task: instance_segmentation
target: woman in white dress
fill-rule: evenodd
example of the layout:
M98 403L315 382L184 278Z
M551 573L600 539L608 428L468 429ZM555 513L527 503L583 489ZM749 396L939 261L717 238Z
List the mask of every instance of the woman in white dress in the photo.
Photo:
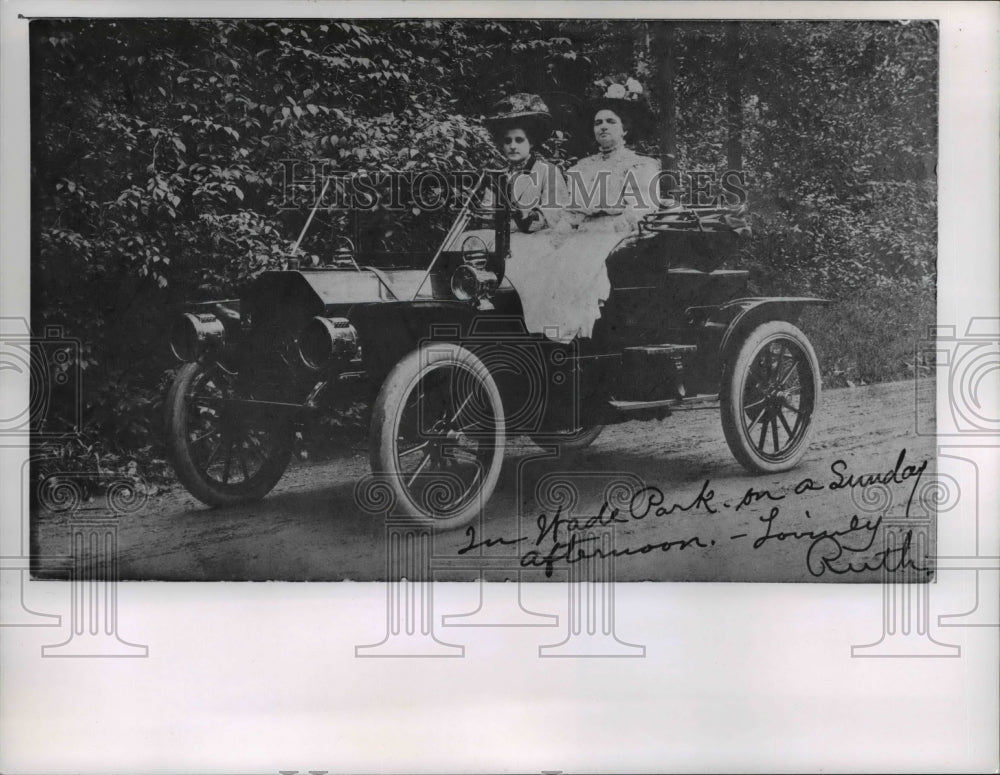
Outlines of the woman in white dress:
M520 295L527 328L557 341L568 342L577 337L589 337L611 290L604 261L622 240L637 232L640 218L662 207L656 190L660 165L656 159L637 154L625 145L630 135L649 125L651 117L640 84L632 78L623 83L603 83L602 93L586 104L599 152L581 160L567 172L570 203L565 212L553 224L552 251L531 263L519 261L513 247L508 265L508 276Z

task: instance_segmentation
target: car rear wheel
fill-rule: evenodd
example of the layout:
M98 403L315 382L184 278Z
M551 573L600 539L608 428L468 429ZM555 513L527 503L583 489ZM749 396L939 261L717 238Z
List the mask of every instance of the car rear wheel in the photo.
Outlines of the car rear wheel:
M494 490L500 472L505 446L505 422L501 396L492 376L480 359L464 348L450 343L439 343L420 348L403 358L386 378L373 409L371 431L371 463L374 474L384 476L396 497L396 511L405 517L443 529L459 528L478 514Z
M293 450L294 428L287 415L240 409L227 401L235 396L235 374L216 362L195 362L186 364L178 371L166 399L166 437L168 452L180 482L198 499L209 506L223 506L255 501L264 497L280 479L288 464Z
M797 465L807 450L814 415L820 395L820 380L818 362L812 346L801 330L786 321L772 321L755 328L741 345L736 356L726 366L722 381L721 411L724 434L733 455L747 469L756 473L768 473L788 470Z

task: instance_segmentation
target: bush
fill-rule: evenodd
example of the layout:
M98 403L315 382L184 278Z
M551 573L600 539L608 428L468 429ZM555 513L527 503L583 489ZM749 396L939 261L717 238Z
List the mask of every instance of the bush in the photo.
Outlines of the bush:
M824 307L809 309L802 319L802 326L807 332L817 352L825 385L835 387L909 378L921 364L915 362L918 342L927 336L928 327L935 322L936 302L933 290L913 284L883 282Z
M51 449L56 463L96 472L141 470L163 475L162 402L174 363L166 346L168 328L181 302L233 297L250 277L284 262L307 214L287 197L302 187L284 179L286 160L327 162L338 171L483 169L497 158L480 118L499 96L516 91L540 92L566 115L594 77L627 70L655 82L651 25L645 22L396 20L101 20L36 20L30 25L32 150L32 326L37 332L52 324L82 343L84 424L81 440ZM738 134L756 236L738 261L751 270L752 290L765 295L819 295L839 302L805 318L828 376L845 384L906 377L915 340L934 314L936 29L933 24L787 22L743 25L737 103L743 106ZM725 24L684 22L676 38L677 157L684 172L718 168L728 156L729 122L723 119L732 81L718 65L732 49ZM408 211L362 225L365 245L394 249L436 248L441 226L425 227ZM365 442L363 412L336 410L299 449L302 454L324 455ZM307 255L328 255L337 235L351 226L344 212L319 212L300 249ZM558 159L590 151L589 130L568 120ZM74 408L56 401L48 408L51 423L65 426Z

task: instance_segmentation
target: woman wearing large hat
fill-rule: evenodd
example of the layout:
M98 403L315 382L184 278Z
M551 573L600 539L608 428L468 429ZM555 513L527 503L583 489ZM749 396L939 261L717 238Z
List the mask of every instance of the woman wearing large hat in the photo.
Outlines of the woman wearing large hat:
M661 206L657 192L659 165L658 160L635 153L626 145L632 138L647 133L652 127L652 117L641 86L634 78L610 78L597 83L598 89L584 107L599 151L583 159L566 172L571 203L555 227L563 239L556 249L544 258L544 269L520 295L528 331L541 332L558 341L567 342L576 337L589 337L611 289L604 261L622 239L637 231L640 218Z
M628 233L637 230L638 219L661 206L656 191L660 164L656 159L638 154L628 147L628 143L647 135L653 127L652 115L641 84L633 78L606 78L596 83L593 97L585 103L585 114L591 126L598 152L581 160L567 172L571 189L573 224L578 225L586 224L593 229Z
M540 157L539 148L552 133L552 117L545 103L537 94L516 93L496 103L491 114L484 121L507 164L508 192L512 215L511 221L510 256L506 270L507 277L513 284L518 278L522 287L532 284L532 265L538 259L554 250L551 228L559 222L569 203L568 191L561 169ZM478 237L492 250L494 235L492 229L474 229L458 234L448 250L458 250L472 236ZM495 204L491 193L487 192L482 201L483 208L490 208Z
M539 147L551 135L552 119L547 106L538 94L516 93L495 104L491 114L485 122L508 165L513 219L512 228L528 233L554 226L568 202L568 194L562 174L556 166L542 159L538 152Z

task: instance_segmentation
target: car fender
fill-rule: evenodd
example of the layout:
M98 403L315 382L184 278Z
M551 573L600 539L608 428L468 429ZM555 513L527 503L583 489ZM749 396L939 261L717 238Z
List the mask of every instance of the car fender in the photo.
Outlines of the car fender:
M721 305L711 317L711 322L727 325L719 345L720 361L724 365L748 334L755 328L763 323L774 320L784 320L795 324L806 307L832 304L829 300L810 297L769 297L736 299Z
M382 379L401 358L425 341L433 339L458 341L471 324L475 312L468 304L456 301L429 300L425 301L401 301L356 305L350 310L349 318L360 334L366 370L377 379Z

